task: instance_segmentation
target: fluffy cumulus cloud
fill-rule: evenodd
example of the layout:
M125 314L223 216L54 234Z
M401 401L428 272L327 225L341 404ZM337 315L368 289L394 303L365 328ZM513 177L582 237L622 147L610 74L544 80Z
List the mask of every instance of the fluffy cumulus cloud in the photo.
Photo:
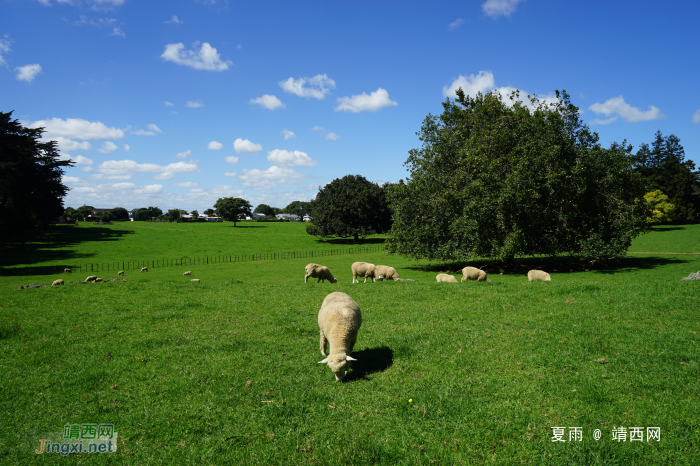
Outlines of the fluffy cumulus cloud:
M291 77L286 80L279 83L280 87L286 92L294 94L301 97L312 97L318 99L323 99L330 90L330 89L335 88L335 82L325 74L320 74L310 78L300 78L295 80Z
M199 186L199 184L195 182L182 182L178 183L175 183L171 185L174 186L183 187L187 187L191 188Z
M176 154L176 158L181 159L187 158L187 157L191 155L191 150L187 150L187 151L180 152Z
M312 131L324 131L324 128L319 126L314 126L312 129Z
M268 152L267 159L272 165L285 167L286 166L313 166L317 165L317 161L310 158L306 153L299 151L291 151L276 149Z
M124 144L123 149L123 150L128 152L130 149L130 145L126 144Z
M273 95L265 94L263 96L249 100L251 104L257 104L270 110L273 110L280 107L284 107L284 105L277 97Z
M220 150L223 148L223 144L216 141L212 141L208 143L207 148L207 149L212 150Z
M3 54L9 53L10 49L10 43L8 40L0 38L0 66L4 66L6 65L6 61L3 56Z
M105 153L105 154L110 153L118 149L117 145L110 141L105 141L102 145L99 150L100 152Z
M59 151L63 152L67 152L79 150L90 150L92 146L89 142L85 141L79 142L74 140L59 136L55 137L47 138L44 139L50 139L56 141Z
M280 133L284 135L284 139L287 140L292 138L296 138L296 136L294 132L284 129L284 130Z
M262 146L260 144L254 143L247 139L237 138L233 144L236 153L251 154L256 154L262 150Z
M132 134L138 135L153 136L157 134L162 132L157 125L153 124L149 124L148 126L148 130L142 130L132 131Z
M180 20L179 20L177 16L173 15L170 20L163 22L166 24L183 24L184 22Z
M461 18L457 18L454 22L450 23L448 27L449 30L454 30L460 27L464 22L465 21Z
M16 79L21 81L32 82L36 76L38 74L42 71L42 67L38 64L31 64L20 67L15 68L16 74Z
M197 69L212 71L223 71L228 69L233 64L230 60L222 61L216 49L206 42L197 50L198 43L193 44L193 50L184 50L184 44L180 43L174 44L167 44L164 53L160 56L166 61L170 61L180 65L186 66Z
M306 177L305 176L289 168L276 166L271 166L268 170L251 169L253 170L242 169L239 179L243 182L243 185L255 189L269 189L280 184L289 183L296 183L298 179Z
M482 9L483 13L490 17L495 18L502 16L509 16L514 13L519 3L525 0L488 0L482 4Z
M655 120L660 120L666 118L657 107L650 105L647 111L643 111L626 103L622 95L610 99L602 103L595 103L588 108L596 113L602 114L610 118L606 120L594 120L591 124L606 124L615 121L618 116L623 118L626 122L635 122Z
M395 102L390 100L388 92L382 88L378 88L378 90L368 95L364 93L350 97L342 97L337 99L339 103L338 107L335 108L336 111L349 111L355 113L366 111L376 111L384 107L399 105Z
M700 109L693 113L691 118L693 123L696 124L700 124Z
M191 108L199 108L204 106L202 101L187 101L186 103L186 107Z
M228 177L232 177L236 176L237 173L235 172L224 172L223 174Z
M339 136L336 134L332 132L329 132L325 137L326 140L329 140L334 141L339 139Z
M239 162L239 158L234 156L228 156L224 158L225 162L229 164L236 164Z
M140 164L132 160L112 160L104 162L97 166L96 171L99 173L89 178L94 180L111 179L129 179L136 173L154 173L154 178L161 179L172 179L176 173L195 173L201 171L196 162L192 161L186 162L176 162L163 166L155 164L147 163Z
M53 118L49 120L40 120L29 124L28 127L33 128L43 127L46 131L43 136L46 139L55 139L55 137L62 137L72 139L92 140L101 139L121 139L125 135L124 130L113 127L109 127L100 122L91 122L81 119L75 119L69 118L65 120L58 118Z
M74 160L77 164L91 165L94 163L92 159L85 157L81 155L77 155Z

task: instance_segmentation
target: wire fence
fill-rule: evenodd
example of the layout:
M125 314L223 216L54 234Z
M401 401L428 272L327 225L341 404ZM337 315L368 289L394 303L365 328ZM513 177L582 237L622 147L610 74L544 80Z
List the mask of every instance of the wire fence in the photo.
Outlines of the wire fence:
M386 247L382 246L361 246L318 250L283 252L277 253L235 254L195 257L186 257L159 259L88 263L57 264L42 266L5 268L0 269L0 275L7 276L36 275L48 275L62 273L66 269L70 269L74 273L89 273L136 270L140 270L144 267L151 269L166 267L177 267L211 265L215 264L275 260L310 258L379 252L383 252Z

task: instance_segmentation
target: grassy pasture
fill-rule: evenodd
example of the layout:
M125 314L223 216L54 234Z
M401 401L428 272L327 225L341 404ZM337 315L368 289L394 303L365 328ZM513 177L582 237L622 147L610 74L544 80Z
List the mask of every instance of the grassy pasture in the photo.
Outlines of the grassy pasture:
M491 275L492 283L435 283L435 274L457 268L374 253L321 258L340 281L336 284L303 283L303 270L308 258L153 269L148 273L127 273L127 281L17 291L18 284L84 279L74 275L0 276L0 461L12 464L66 463L185 464L572 464L699 464L700 458L699 283L678 280L700 269L699 255L633 255L611 269L552 274L553 282L528 283L524 275ZM133 251L138 254L211 254L248 235L227 235L219 224L201 234L159 223L154 230L139 230L136 224L132 232L113 236L108 242L76 239L57 248L28 245L38 255L31 263L19 248L12 250L14 265L47 265L39 252L56 251L49 261L83 254L95 262ZM364 320L353 356L358 359L346 383L337 383L319 353L316 315L323 298L331 291L346 291L360 304ZM118 453L111 454L34 455L42 432L61 432L65 424L113 422L120 438ZM262 224L274 226L267 238L241 239L252 252L332 247L307 236L292 236L299 224ZM699 252L686 244L700 233L695 225L659 230L635 241L632 251ZM414 282L351 284L350 264L356 260L389 264ZM619 426L661 427L661 442L612 441L611 430ZM552 426L582 427L583 441L573 442L552 442ZM189 269L202 283L192 283L180 273ZM120 231L127 227L78 227ZM601 440L593 440L593 429L602 430ZM194 234L204 236L197 242L184 239Z

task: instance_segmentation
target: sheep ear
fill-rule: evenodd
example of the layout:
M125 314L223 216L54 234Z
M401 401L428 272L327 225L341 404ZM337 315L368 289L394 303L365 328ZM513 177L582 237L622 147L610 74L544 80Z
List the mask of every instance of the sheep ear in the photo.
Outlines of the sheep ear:
M356 361L358 360L347 355L346 356L346 361Z
M325 358L324 360L317 362L320 364L324 364L328 362L328 358Z

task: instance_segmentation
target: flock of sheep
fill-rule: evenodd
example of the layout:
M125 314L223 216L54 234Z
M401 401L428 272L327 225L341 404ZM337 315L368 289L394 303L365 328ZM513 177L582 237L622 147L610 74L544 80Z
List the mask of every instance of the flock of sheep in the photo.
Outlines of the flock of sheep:
M348 294L341 292L332 292L324 299L318 317L318 322L320 330L320 346L321 354L327 357L318 364L327 364L335 375L336 381L344 381L351 361L357 361L349 355L352 351L357 338L357 334L362 322L361 312L359 306ZM351 267L353 276L353 283L359 283L358 277L364 277L364 283L370 277L372 282L388 279L396 281L401 280L393 267L381 265L377 266L364 262L354 262ZM326 266L310 263L305 268L305 284L311 278L318 278L318 283L328 281L336 284L337 280ZM462 282L469 280L480 282L490 282L486 272L474 267L466 267L457 272L462 272ZM540 270L530 270L527 275L529 281L551 281L550 274ZM436 278L438 283L443 282L457 282L456 277L441 272ZM327 342L330 346L329 353L325 353Z
M96 276L92 275L87 277L84 281L85 283L92 282L103 282L103 279ZM63 279L57 279L52 283L51 287L59 286L65 283ZM71 268L65 268L63 273L72 273ZM140 269L140 272L148 272L148 267L144 267ZM184 276L191 276L192 272L188 271L183 273ZM125 271L121 270L117 272L119 276L123 276ZM190 282L200 282L200 279L191 279Z

